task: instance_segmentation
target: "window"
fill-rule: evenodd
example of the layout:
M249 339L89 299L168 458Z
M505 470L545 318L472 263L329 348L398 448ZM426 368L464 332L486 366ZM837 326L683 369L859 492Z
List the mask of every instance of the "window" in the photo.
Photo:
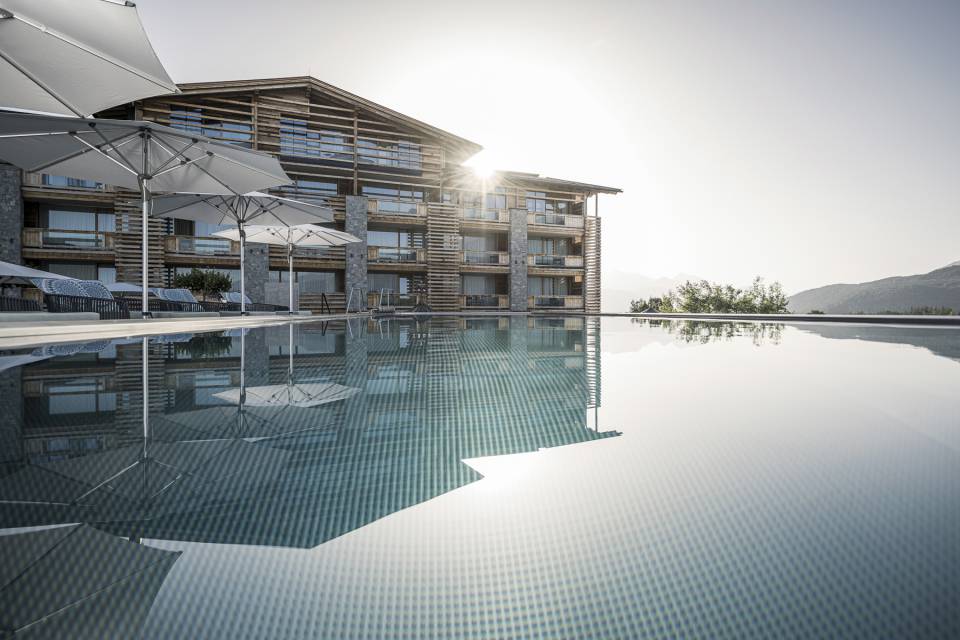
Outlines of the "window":
M248 148L252 148L252 124L244 122L228 122L206 116L201 108L175 108L171 110L170 125L173 128Z
M372 198L378 201L377 211L381 213L408 215L416 215L417 211L416 203L424 200L424 191L395 188L379 187L364 185L362 189L362 195Z
M485 208L490 209L506 209L506 195L502 193L487 193L485 196ZM499 187L497 191L500 191Z
M285 185L280 188L281 193L285 196L306 201L315 200L324 200L328 197L338 195L338 188L336 182L325 182L310 180L297 179L293 185Z
M90 210L79 210L47 209L45 213L46 224L44 228L77 231L92 231L111 232L115 231L115 215L112 213L98 212Z
M331 272L294 271L294 278L299 287L299 294L306 294L333 293L341 290L337 285L337 273ZM289 283L289 271L283 270L281 271L271 271L271 274L277 274L277 278L281 283Z
M98 266L98 273L97 280L105 284L112 284L116 282L116 268L112 266L102 266Z
M48 174L42 174L42 181L43 185L53 187L78 188L98 189L103 187L103 184L95 181Z
M97 270L97 265L92 263L54 263L52 262L47 265L46 270L53 273L82 280L96 280L98 275Z
M568 295L569 288L566 278L559 277L530 277L528 280L528 289L529 295L538 296L563 296Z
M379 166L419 170L422 166L420 145L412 142L402 140L398 141L387 141L368 139L357 139L357 162L363 164L371 164Z
M410 291L410 280L408 277L395 274L371 273L368 276L368 284L370 293L379 293L381 289L385 291L390 291L401 294L408 294Z
M346 136L341 133L327 129L313 130L309 129L307 121L283 117L280 121L279 135L280 139L280 154L304 157L336 159L346 161L352 161Z
M465 295L492 295L497 294L496 278L489 275L465 275L462 276L462 293Z

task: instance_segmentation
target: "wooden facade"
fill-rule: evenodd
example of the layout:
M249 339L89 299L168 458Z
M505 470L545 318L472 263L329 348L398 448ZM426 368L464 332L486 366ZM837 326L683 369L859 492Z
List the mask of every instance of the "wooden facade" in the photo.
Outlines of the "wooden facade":
M417 249L417 260L391 263L389 251L371 253L368 273L413 274L414 294L437 310L458 310L463 306L462 274L507 273L508 260L464 251L463 237L490 237L497 243L509 243L511 210L527 210L529 237L561 241L567 253L559 258L531 261L528 273L535 278L563 278L564 308L598 313L600 280L600 221L587 204L599 194L618 194L619 189L541 177L535 174L504 172L483 181L461 164L481 149L479 145L309 77L185 84L181 94L153 98L107 111L99 116L141 118L278 156L294 183L274 190L282 195L332 207L338 227L344 227L348 198L366 198L366 227L373 231L397 230L425 240ZM101 185L52 183L43 176L24 175L24 202L86 207L115 213L116 222L107 246L97 254L64 246L44 246L32 228L24 228L23 259L40 267L56 261L93 261L115 267L117 280L140 282L140 211L133 193ZM236 247L182 234L173 220L150 221L150 283L159 286L169 285L173 268L236 268L240 265ZM342 302L345 262L343 249L296 256L295 271L333 274L325 293ZM284 251L270 249L269 268L272 273L286 270ZM320 292L303 290L301 300L307 308ZM507 295L508 291L489 291L494 296Z

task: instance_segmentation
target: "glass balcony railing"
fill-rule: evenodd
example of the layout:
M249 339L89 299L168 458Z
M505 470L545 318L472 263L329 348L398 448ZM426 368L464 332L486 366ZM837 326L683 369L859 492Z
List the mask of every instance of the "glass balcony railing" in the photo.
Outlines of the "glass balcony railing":
M420 214L420 203L415 201L392 200L382 199L370 199L368 202L368 213L372 214L391 215L415 216Z
M501 215L500 210L496 209L470 208L465 208L463 211L463 218L470 220L490 221L495 222L501 221Z
M482 265L504 265L509 264L509 257L506 252L490 251L476 251L464 250L462 260L463 264Z
M113 248L113 234L109 232L29 228L24 228L22 234L22 242L25 247L36 248L92 250L105 250Z
M368 247L368 260L375 262L386 263L416 263L421 261L419 258L420 253L417 249L413 248L381 247Z
M583 297L576 295L535 295L529 297L528 305L537 308L583 308Z
M583 266L583 257L579 255L534 254L530 254L528 264L532 266L551 267L568 267L578 268Z
M505 294L463 294L461 303L463 307L480 308L505 308L508 304L508 296Z
M239 255L239 245L227 239L220 238L183 236L167 236L167 250L177 253L196 255Z

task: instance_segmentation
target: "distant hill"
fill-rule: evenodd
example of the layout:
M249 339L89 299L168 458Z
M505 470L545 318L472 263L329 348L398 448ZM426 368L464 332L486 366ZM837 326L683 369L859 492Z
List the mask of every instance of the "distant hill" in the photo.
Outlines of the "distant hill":
M652 278L640 274L620 271L602 274L601 303L601 311L612 313L624 313L629 311L629 304L632 299L646 298L664 295L668 290L675 289L688 280L700 280L695 276L681 274L671 278Z
M804 291L789 298L789 310L795 313L805 313L815 310L831 313L876 313L886 311L896 311L905 312L917 307L948 307L960 314L960 262L955 262L945 267L920 275L892 277L858 284L835 284Z

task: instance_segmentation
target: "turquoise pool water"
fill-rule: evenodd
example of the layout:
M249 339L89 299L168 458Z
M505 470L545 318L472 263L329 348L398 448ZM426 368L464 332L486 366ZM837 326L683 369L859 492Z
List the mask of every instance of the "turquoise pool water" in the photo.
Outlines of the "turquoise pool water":
M494 318L309 323L250 330L52 346L0 354L0 630L83 637L326 638L352 637L960 638L960 330L935 328L654 322L623 318Z

